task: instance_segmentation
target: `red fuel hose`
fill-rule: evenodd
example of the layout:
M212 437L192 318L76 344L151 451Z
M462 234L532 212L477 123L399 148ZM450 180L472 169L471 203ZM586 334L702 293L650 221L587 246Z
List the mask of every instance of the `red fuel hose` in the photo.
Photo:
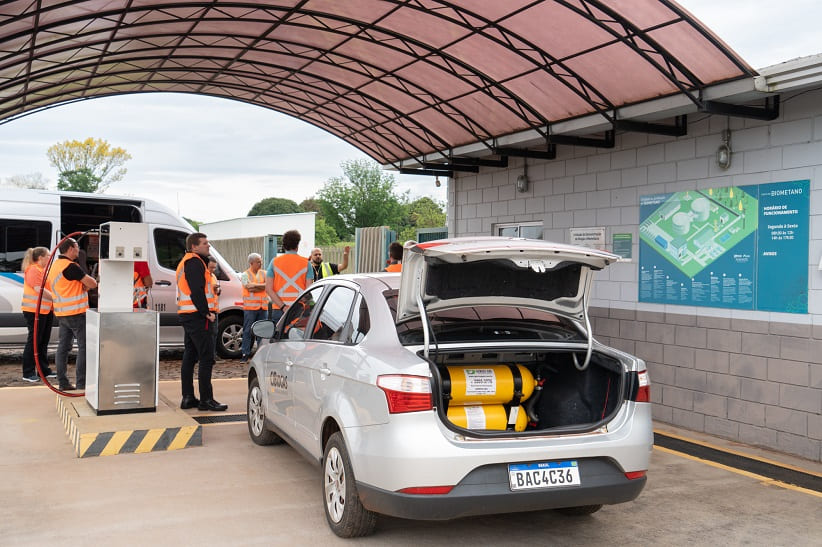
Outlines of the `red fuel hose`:
M41 364L39 358L39 352L37 349L38 320L40 312L42 299L49 273L54 257L60 246L64 241L76 235L82 235L88 232L73 232L60 240L49 256L49 260L43 275L43 285L41 285L41 290L38 295L34 316L33 337L35 362L37 374L49 389L58 394L69 397L82 397L86 394L84 392L76 393L67 393L56 388L51 384L43 373Z

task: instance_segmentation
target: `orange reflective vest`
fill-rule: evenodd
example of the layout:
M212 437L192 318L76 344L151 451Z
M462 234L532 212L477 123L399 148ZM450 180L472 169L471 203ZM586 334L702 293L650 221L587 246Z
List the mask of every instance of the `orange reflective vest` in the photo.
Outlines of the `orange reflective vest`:
M306 288L306 277L308 265L308 259L295 253L287 253L277 256L273 261L272 268L274 273L273 284L273 289L284 303L288 305L295 301L300 292Z
M135 271L134 274L134 285L133 306L138 308L142 306L143 302L147 300L148 291L148 287L146 287L139 273Z
M213 272L209 272L210 274L211 291L212 295L211 299L207 299L209 305L209 309L215 313L219 313L219 295L217 290L219 286L219 282L216 276Z
M394 263L396 264L391 264L386 267L385 270L387 272L401 272L402 268L402 264L400 263Z
M88 308L88 297L86 288L82 282L70 280L66 279L63 274L64 270L72 264L77 264L67 258L59 257L50 270L47 284L53 295L53 307L55 316L60 317L84 314Z
M40 280L38 284L41 288L43 287L44 269L37 264L30 264L27 269L24 276L23 294L22 298L21 307L22 311L27 312L35 313L37 300L40 292L35 290L34 286L29 285L27 281L33 274ZM52 304L51 300L44 297L41 302L40 314L49 314L52 308Z
M197 258L203 265L204 271L204 285L205 297L210 310L215 296L211 286L211 282L210 273L201 257L195 253L187 252L183 257L177 267L176 272L177 298L177 314L194 313L199 313L191 298L191 290L186 279L184 269L185 264L188 260Z
M251 292L243 285L243 310L258 310L264 308L265 295L265 291ZM257 274L255 275L250 268L244 272L247 275L249 283L265 284L265 272L262 268L258 270Z

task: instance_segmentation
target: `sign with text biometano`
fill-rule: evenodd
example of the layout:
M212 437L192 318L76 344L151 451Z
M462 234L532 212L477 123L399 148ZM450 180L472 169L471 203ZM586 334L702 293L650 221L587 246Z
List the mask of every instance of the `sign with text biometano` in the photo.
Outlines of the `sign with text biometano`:
M646 302L795 313L808 313L808 264L810 184L808 179L768 184L714 188L640 196L639 302Z

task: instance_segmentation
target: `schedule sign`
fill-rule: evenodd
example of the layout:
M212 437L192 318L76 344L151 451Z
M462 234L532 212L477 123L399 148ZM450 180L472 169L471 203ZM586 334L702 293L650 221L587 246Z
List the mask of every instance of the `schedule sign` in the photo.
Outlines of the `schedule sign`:
M807 313L808 289L808 263L810 183L809 180L715 188L640 196L639 302L645 302L797 313Z

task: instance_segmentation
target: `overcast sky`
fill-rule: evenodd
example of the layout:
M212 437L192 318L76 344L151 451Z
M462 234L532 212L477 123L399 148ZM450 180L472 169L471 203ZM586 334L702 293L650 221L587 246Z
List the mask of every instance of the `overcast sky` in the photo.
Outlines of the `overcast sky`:
M189 218L206 222L245 216L253 204L266 197L284 197L298 202L315 194L329 178L341 175L341 161L367 157L359 150L320 129L272 111L227 100L190 95L144 94L89 100L55 108L0 125L0 180L15 175L40 172L55 186L57 174L44 155L50 145L70 139L101 138L128 151L134 158L127 163L128 175L109 189L108 194L127 194L156 199ZM822 18L822 3L817 0L784 0L776 3L759 0L680 0L680 4L705 23L755 69L803 56L822 52L818 26ZM432 177L398 176L400 190L410 190L413 197L426 195L445 202L445 184L437 190Z

